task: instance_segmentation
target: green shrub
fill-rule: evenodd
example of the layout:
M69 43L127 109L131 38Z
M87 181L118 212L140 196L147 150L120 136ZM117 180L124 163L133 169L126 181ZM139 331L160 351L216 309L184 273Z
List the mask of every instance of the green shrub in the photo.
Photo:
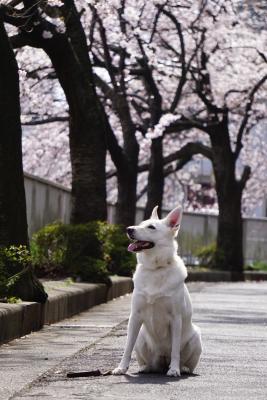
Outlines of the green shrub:
M18 273L26 266L31 262L31 257L30 253L28 249L25 245L18 245L20 246L10 245L12 246L1 248L0 251L0 255L1 259L5 266L8 276L10 276L14 275Z
M97 236L97 229L98 225L95 221L87 224L68 225L60 223L55 223L44 227L33 236L31 246L33 259L38 276L55 277L60 277L71 276L84 281L99 282L106 282L108 275L105 263L102 261L103 257L102 244Z
M215 263L216 247L216 243L212 243L212 244L205 246L200 247L196 252L195 254L199 261L199 265L203 267L210 268L215 268Z
M101 259L103 254L102 248L102 244L97 235L98 227L97 222L91 222L86 224L72 225L65 225L67 236L67 243L65 257L65 263L71 265L75 261L81 257L86 257L88 256L97 259Z
M82 279L83 281L94 282L100 282L105 283L109 285L110 284L109 273L106 266L106 262L102 260L93 258L88 256L84 256L76 265L72 276L75 278Z
M66 226L60 223L55 223L44 227L35 234L33 236L31 243L31 252L33 261L37 266L37 272L47 274L53 274L53 271L56 270L58 274L63 266L63 262L64 256L66 252Z
M129 240L127 237L123 227L119 225L114 224L110 224L103 222L98 222L98 236L103 245L104 258L107 263L107 267L110 274L115 274L125 276L132 276L135 269L136 261L135 256L131 253L127 251Z
M91 222L86 224L72 225L66 225L59 222L46 226L34 235L32 239L31 248L32 255L38 276L55 277L63 277L70 276L84 281L99 282L107 282L108 274L128 275L132 275L135 265L135 257L127 251L128 239L120 226L103 222Z
M267 262L263 261L254 261L253 263L246 267L246 269L250 270L254 271L252 270L261 271L267 271Z

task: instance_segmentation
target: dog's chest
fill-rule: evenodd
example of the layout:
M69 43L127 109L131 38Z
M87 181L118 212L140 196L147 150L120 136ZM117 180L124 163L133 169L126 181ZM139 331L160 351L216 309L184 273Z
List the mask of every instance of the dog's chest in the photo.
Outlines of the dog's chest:
M158 298L172 296L173 292L173 277L169 275L166 268L162 267L158 268L152 272L143 271L136 275L134 279L134 284L136 292L143 295L145 298L146 303L150 304L154 304Z

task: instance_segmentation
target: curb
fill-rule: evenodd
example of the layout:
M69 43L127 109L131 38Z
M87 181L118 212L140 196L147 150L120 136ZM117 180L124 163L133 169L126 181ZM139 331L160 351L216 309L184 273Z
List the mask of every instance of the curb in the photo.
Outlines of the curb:
M186 282L193 282L197 281L212 282L231 281L231 275L229 272L225 271L188 271L188 276Z
M262 281L262 280L266 281L267 279L267 272L263 271L245 271L244 274L245 280L254 281Z
M45 288L49 295L47 302L43 304L31 302L24 302L17 304L0 303L0 345L8 342L12 340L26 335L34 331L40 330L45 324L51 324L72 316L88 309L94 306L111 300L131 292L133 288L132 279L127 277L111 277L112 285L109 287L103 284L75 283L67 284L61 281L52 281L44 282ZM229 272L219 271L188 271L188 275L187 282L203 281L204 282L228 282L232 280ZM267 280L267 273L259 271L245 271L244 276L245 280L254 281Z
M203 281L206 282L230 282L232 281L231 277L231 273L227 271L195 271L189 270L188 273L187 282ZM244 271L244 280L247 281L266 281L267 279L267 272L261 271Z
M94 306L108 301L131 292L133 287L132 279L127 277L111 277L112 285L109 287L103 284L76 283L68 284L62 282L52 281L44 282L44 286L49 296L45 304L30 302L24 302L17 304L0 303L0 344L6 343L12 340L41 329L46 324L51 324L72 316L88 309Z

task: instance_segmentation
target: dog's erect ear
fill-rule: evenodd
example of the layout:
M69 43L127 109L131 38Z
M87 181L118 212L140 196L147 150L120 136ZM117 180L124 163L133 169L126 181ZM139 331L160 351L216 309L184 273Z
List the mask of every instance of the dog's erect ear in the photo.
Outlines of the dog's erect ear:
M174 209L167 215L166 220L167 225L171 227L172 229L177 230L179 227L181 223L182 215L182 207L180 206Z
M150 219L159 219L157 212L158 206L155 206L150 217Z

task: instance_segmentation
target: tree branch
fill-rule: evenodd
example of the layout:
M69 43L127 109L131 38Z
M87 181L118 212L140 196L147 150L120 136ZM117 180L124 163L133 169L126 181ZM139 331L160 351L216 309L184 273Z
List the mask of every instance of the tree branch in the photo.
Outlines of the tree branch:
M114 98L115 94L114 89L111 88L105 80L101 78L98 74L94 74L94 79L96 86L98 86L106 97L110 99L112 102L112 103L114 102Z
M250 177L251 175L251 170L250 166L246 165L243 170L242 175L239 181L239 185L241 190L243 190L245 187L246 183Z
M195 82L195 88L196 93L201 100L205 105L207 109L208 113L213 114L213 119L217 119L217 113L224 112L224 109L216 106L214 101L211 82L210 75L208 71L208 64L209 56L206 52L204 48L205 38L206 33L203 29L202 34L200 50L200 54L197 67L191 69L191 73L192 77ZM217 47L216 46L211 53L215 51ZM197 73L197 76L194 75Z
M150 38L149 43L151 43L155 34L158 21L161 13L164 6L165 5L157 5L158 9L154 20L151 34Z
M174 168L172 165L168 165L164 170L164 177L166 177L172 173L182 169L188 162L192 160L193 156L197 154L201 154L211 160L212 158L212 151L208 146L204 145L200 142L195 142L197 143L192 142L187 144L179 150L164 158L164 165L177 160L178 159L177 163ZM144 172L148 170L149 164L144 165L139 167L138 172ZM141 191L138 195L138 200L146 193L147 189L147 184Z
M22 0L12 0L8 3L8 7L15 7L24 1Z
M177 133L186 130L194 128L196 128L206 133L210 134L214 126L218 125L219 121L212 121L206 120L196 119L195 120L193 116L191 119L184 116L179 117L176 121L172 123L165 129L164 134Z
M105 118L106 130L105 128L106 133L107 147L110 154L112 160L117 170L123 168L123 167L125 160L123 152L123 150L119 144L117 139L112 129L108 120L108 118L105 113ZM111 176L106 176L109 178L118 175L115 173Z
M51 117L40 120L33 120L25 122L22 122L22 125L25 126L46 125L45 124L57 122L65 122L69 121L69 117Z
M246 89L242 90L233 89L229 90L224 94L224 103L226 106L226 102L228 97L229 96L234 93L239 93L239 94L243 93L247 93L247 90Z
M25 13L24 9L20 10L16 10L13 8L5 5L1 5L0 8L0 14L3 19L3 21L9 24L18 28L22 29L26 28L29 18L29 16Z
M155 126L158 122L160 118L161 114L162 97L161 96L158 88L153 77L153 75L148 63L148 58L146 54L141 40L137 36L137 41L143 58L139 58L138 61L144 71L143 76L145 84L146 89L149 96L149 103L151 111L151 118L150 122L151 126Z
M98 14L97 11L94 6L90 6L91 9L94 13L96 20L98 23L99 27L99 31L101 39L104 52L105 62L106 68L109 74L114 90L117 90L117 83L112 62L112 58L111 57L106 35L106 31L101 19Z
M173 100L170 107L170 112L173 113L178 105L179 102L181 97L183 86L185 85L186 81L186 77L188 70L186 67L185 54L185 46L183 34L182 29L180 24L172 13L164 9L163 8L162 13L165 15L174 23L179 38L181 50L180 58L181 62L181 76L179 80Z
M25 46L32 46L33 43L32 42L30 38L30 37L25 35L24 32L21 32L21 33L14 35L9 38L13 49L21 48Z
M201 154L205 157L211 160L212 160L212 152L211 148L207 146L200 142L189 142L181 148L167 156L163 159L163 165L166 165L178 160L184 160L184 162L179 169L181 169L185 164L187 162L195 155L197 154ZM148 170L149 168L149 163L141 165L138 168L138 172L144 172Z
M186 164L192 160L193 156L194 155L189 155L180 159L175 166L174 168L172 164L171 164L167 166L164 170L164 177L166 177L171 174L178 171L179 170L181 170Z
M267 74L266 74L258 81L252 89L248 97L248 101L247 101L245 109L245 113L240 125L237 136L236 146L234 154L235 155L235 159L237 159L239 155L242 148L242 143L243 135L245 131L250 115L250 113L254 101L254 97L256 93L264 83L267 79Z

